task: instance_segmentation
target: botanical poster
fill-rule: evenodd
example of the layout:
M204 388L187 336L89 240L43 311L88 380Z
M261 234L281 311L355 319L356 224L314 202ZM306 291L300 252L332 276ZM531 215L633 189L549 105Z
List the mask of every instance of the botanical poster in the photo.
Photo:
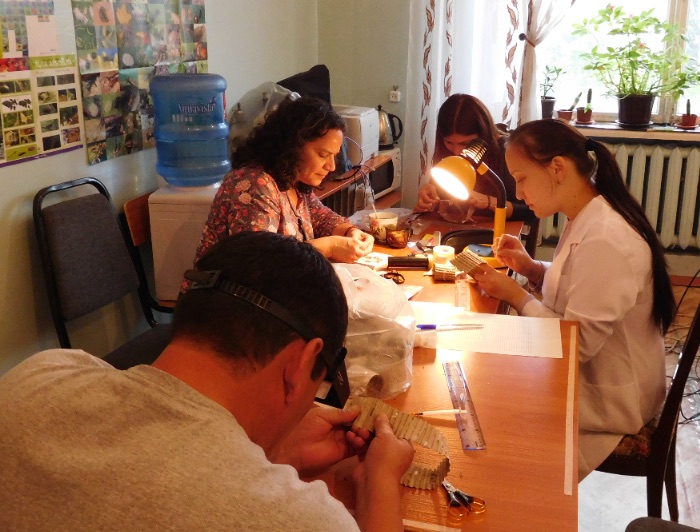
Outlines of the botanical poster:
M207 71L207 49L204 0L72 0L78 60L81 77L82 99L85 123L88 163L94 164L126 154L153 147L154 109L149 87L152 76L178 72L198 73Z

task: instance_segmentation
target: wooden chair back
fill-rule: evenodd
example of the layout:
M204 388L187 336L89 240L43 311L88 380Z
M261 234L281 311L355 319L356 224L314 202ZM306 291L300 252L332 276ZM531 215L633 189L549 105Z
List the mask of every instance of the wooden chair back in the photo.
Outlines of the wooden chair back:
M663 493L665 485L670 517L672 521L678 521L679 516L677 499L675 457L676 435L679 415L687 381L696 359L700 344L700 305L696 310L687 335L665 400L660 414L657 419L643 427L637 435L626 435L616 449L596 470L603 472L631 476L644 476L647 480L647 510L649 517L661 518ZM640 452L630 453L629 449L640 449Z

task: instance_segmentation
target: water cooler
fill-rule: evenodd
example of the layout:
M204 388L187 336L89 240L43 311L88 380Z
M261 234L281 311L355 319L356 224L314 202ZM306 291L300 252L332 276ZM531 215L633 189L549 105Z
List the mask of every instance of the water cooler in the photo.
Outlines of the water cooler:
M185 270L192 268L194 256L202 234L214 196L220 185L216 183L211 185L200 187L177 187L169 186L158 189L149 196L149 206L154 264L156 297L161 300L173 300L177 299Z
M173 74L153 77L150 86L154 101L155 136L157 153L156 171L169 184L149 195L149 207L153 253L156 297L161 300L177 300L184 272L191 267L214 196L224 175L230 170L228 151L228 126L225 116L224 94L226 86L224 78L215 74Z

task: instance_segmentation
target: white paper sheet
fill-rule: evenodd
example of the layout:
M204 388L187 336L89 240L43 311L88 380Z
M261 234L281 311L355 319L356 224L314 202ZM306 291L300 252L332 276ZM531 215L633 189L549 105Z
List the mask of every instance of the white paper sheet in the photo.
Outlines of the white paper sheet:
M29 15L26 18L26 22L28 41L28 50L30 56L37 56L58 55L58 46L57 29L54 15L45 15L43 16Z
M560 320L553 318L537 318L492 314L483 314L466 311L462 308L445 304L421 302L410 302L415 314L417 324L477 324L483 328L451 331L434 331L417 333L416 346L433 347L443 349L539 357L562 358L562 348L560 328Z

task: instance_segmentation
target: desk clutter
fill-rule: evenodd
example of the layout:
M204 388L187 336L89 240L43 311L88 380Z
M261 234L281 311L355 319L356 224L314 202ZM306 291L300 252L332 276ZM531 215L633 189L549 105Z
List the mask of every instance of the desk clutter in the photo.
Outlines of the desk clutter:
M422 253L413 255L401 256L395 256L379 252L372 252L356 261L359 264L370 267L373 271L387 270L432 270L433 280L443 282L455 282L463 273L468 275L485 262L481 257L466 247L455 256L455 247L443 245L432 245L436 241L433 235L427 235L417 242L416 246Z

